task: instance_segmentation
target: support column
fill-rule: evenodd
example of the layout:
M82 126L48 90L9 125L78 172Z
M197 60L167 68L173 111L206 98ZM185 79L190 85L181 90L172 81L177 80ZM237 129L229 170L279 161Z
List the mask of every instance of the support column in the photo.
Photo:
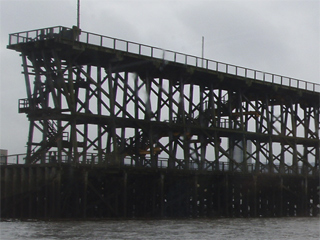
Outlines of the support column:
M283 205L284 198L282 197L284 197L283 194L283 178L281 175L280 180L280 197L279 195L280 199L279 198L280 206L280 217L283 217L284 216Z
M36 185L36 176L34 167L29 167L28 180L28 192L29 203L28 210L30 219L31 218L36 218L36 211L35 213L36 205L36 195L35 190L37 190Z
M165 177L163 173L161 173L160 176L160 216L162 219L165 215L165 207L164 203L165 205L164 189L164 179Z
M27 186L28 180L27 182L26 166L25 168L24 166L20 168L20 173L21 177L20 182L20 217L23 218L28 217L27 212L27 202L25 198L22 199L22 196L26 196L25 195L27 191Z
M254 210L253 217L258 217L258 202L257 187L257 176L253 176L253 198Z
M62 217L61 216L61 211L62 207L61 202L61 181L62 169L59 168L57 172L56 181L56 185L55 194L56 192L55 203L56 209L55 216L58 218Z
M215 204L217 205L215 206L214 207L215 211L218 217L223 216L223 211L222 206L224 205L220 204L223 202L222 196L223 196L222 186L223 188L222 183L221 176L219 177L220 176L216 177L217 184L214 185L216 196L214 196L216 200Z
M196 174L194 177L194 183L193 200L193 205L192 209L193 209L192 213L193 217L197 217L198 215L198 202L197 204L198 200L198 177Z
M9 169L9 167L6 167L5 170L5 185L4 198L5 204L3 205L7 208L2 209L4 210L4 217L5 216L9 217L12 216L13 211L13 206L12 197L13 193L12 178L12 169ZM3 212L1 213L2 215L3 213ZM2 216L3 218L3 215Z
M126 218L127 216L127 201L128 203L127 196L127 189L128 175L126 171L124 169L123 176L123 217Z
M301 192L305 193L303 195L302 210L301 212L302 216L303 216L307 217L308 215L308 203L309 205L308 200L308 179L306 176L303 181L303 183L304 183L302 187L303 187L303 191ZM320 196L319 197L320 199Z
M17 202L18 202L17 196L20 191L18 189L18 179L17 168L13 168L12 185L12 190L13 188L12 195L12 216L15 218L19 217L18 216Z
M56 180L55 180L57 173L57 167L51 167L50 178L51 179L49 185L49 201L48 205L49 209L48 210L49 216L50 218L54 218L55 217L56 207L55 196Z
M229 206L230 208L229 203L230 205L229 196L229 179L228 175L225 175L224 182L224 200L225 212L225 216L229 217Z
M82 201L82 217L85 218L87 217L87 197L88 181L88 172L85 168L83 174L83 184Z
M50 180L49 169L50 168L46 167L44 169L44 217L47 218L48 218L48 214L49 208L48 210L49 203L48 205L49 197L49 189L48 189L50 185Z

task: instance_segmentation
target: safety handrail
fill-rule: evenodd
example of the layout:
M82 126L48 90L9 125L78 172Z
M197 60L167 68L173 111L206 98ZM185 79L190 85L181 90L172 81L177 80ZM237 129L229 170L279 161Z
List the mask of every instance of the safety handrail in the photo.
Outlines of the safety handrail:
M211 161L206 161L202 164L204 171L210 172L236 172L259 173L282 174L288 175L292 174L301 175L315 175L319 174L319 166L304 166L300 165L296 166L291 166L285 163L281 169L280 165L273 164L270 170L270 165L266 163L253 164L255 163L240 164L236 169L230 162L219 162L219 166L216 166L216 163ZM50 151L45 154L45 159L41 164L55 165L56 164L73 164L72 158L75 157L64 154L60 155L61 160L58 160L59 156L58 152ZM79 164L90 165L115 166L113 162L109 162L106 155L102 157L103 161L99 162L99 157L97 153L88 153L84 156L83 154L79 159ZM26 154L13 154L5 156L7 162L3 163L0 163L0 165L17 165L26 164ZM176 159L175 169L186 170L183 166L177 163L184 163L188 162L187 170L197 171L200 170L199 164L197 161L191 160ZM136 165L133 157L128 156L124 157L122 166L136 168L152 168L151 166L145 165ZM165 158L158 158L157 165L153 168L161 169L165 169L169 168L169 160ZM146 158L146 162L150 162L150 158Z
M241 77L267 82L280 85L314 92L320 92L320 84L314 83L270 73L225 63L204 58L164 49L147 45L124 40L101 35L84 31L82 31L80 35L75 40L83 43L90 44L125 52L153 58L176 63L183 64L207 70L220 72ZM72 31L72 29L70 28L59 26L34 30L9 34L9 46L11 45L35 41L43 39L57 38L62 31Z

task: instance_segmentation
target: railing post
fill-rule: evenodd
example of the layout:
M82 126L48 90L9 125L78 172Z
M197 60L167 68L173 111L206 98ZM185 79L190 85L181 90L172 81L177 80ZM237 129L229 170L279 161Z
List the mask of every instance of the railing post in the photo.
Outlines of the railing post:
M95 157L93 153L92 155L91 164L94 165L95 163Z

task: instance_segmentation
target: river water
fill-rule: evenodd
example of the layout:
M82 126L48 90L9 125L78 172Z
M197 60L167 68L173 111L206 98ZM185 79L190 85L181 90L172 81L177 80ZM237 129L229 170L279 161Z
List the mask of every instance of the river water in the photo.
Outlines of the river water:
M320 218L258 218L254 219L246 218L242 219L238 218L225 218L221 219L204 219L172 220L117 220L81 221L4 221L0 222L0 240L41 240L62 239L79 240L98 240L102 239L123 240L127 239L160 240L165 240L169 239L180 240L235 239L295 239L299 240L316 239L320 239Z

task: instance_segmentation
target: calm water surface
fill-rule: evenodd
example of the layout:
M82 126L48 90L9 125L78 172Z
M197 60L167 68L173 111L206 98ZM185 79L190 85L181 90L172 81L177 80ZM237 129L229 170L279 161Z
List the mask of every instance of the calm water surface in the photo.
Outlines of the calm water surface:
M306 239L320 239L320 218L269 218L267 219L221 219L177 220L129 220L113 221L109 220L99 221L21 221L0 222L0 240L42 240L61 239L84 240L112 239L116 240L133 239L154 240L179 239L183 240L230 239Z

